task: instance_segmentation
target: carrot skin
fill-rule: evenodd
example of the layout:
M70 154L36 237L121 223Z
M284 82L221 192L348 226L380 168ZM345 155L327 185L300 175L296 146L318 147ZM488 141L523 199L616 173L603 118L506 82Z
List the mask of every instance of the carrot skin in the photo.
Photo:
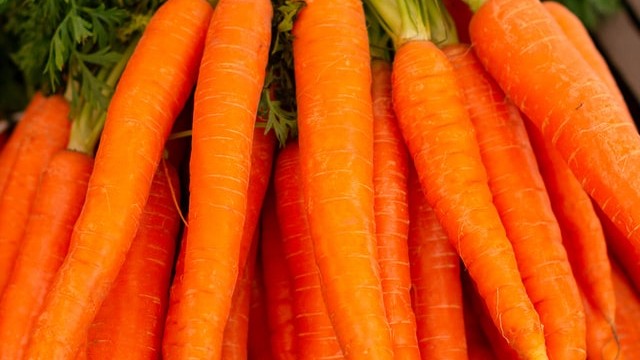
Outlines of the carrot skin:
M409 160L408 153L393 110L391 95L391 64L381 60L373 60L371 65L372 71L372 93L374 124L374 204L376 228L376 237L382 289L387 317L392 332L395 357L406 359L419 359L420 355L416 335L416 320L411 304L410 290L411 286L408 245L409 221L407 186Z
M617 302L616 313L616 329L622 354L627 359L637 359L640 355L640 295L638 295L638 291L633 288L627 277L622 269L617 263L612 262L612 275Z
M413 303L417 326L417 335L421 358L426 359L444 358L468 360L467 342L465 332L462 290L460 279L460 259L437 219L433 209L426 200L417 175L412 168L409 176L410 218L409 249L410 253Z
M275 184L277 217L282 237L281 246L291 280L293 301L292 307L296 337L297 358L304 359L336 359L343 358L343 354L327 309L321 287L321 276L316 263L308 219L305 209L301 177L301 168L299 147L297 143L290 143L279 153L276 163L274 183Z
M249 334L247 354L249 360L259 360L257 359L271 360L275 359L271 348L270 337L267 315L266 292L264 280L264 269L261 251L258 249L254 276L251 282L251 293L249 319ZM294 338L291 335L290 339Z
M540 320L525 290L518 268L513 250L495 207L473 128L464 104L464 96L458 87L453 68L443 52L430 42L422 41L409 41L399 48L394 61L393 78L393 101L405 141L415 165L428 203L432 206L449 239L467 268L490 312L491 318L501 330L502 334L524 359L546 359L546 351Z
M456 71L457 78L466 98L466 105L476 132L482 158L488 173L490 188L493 194L493 199L514 249L520 272L526 289L542 322L548 354L551 359L580 359L586 356L586 328L581 298L562 240L560 227L556 219L523 122L516 107L505 98L504 94L484 69L469 46L461 44L444 48Z
M181 223L175 204L180 199L179 182L176 170L164 161L159 167L152 182L148 199L140 219L140 225L120 272L88 331L87 356L92 359L148 359L159 358L161 353L160 349L166 312L168 305L170 279L177 238Z
M180 306L180 303L184 297L184 293L187 289L184 285L184 262L188 231L188 227L184 227L183 230L180 241L180 245L174 269L174 275L172 279L169 294L169 300L167 314L165 318L162 341L162 347L163 355L166 350L165 346L176 343L179 335L179 332L177 328L178 324L175 314L175 310Z
M194 97L194 112L190 174L189 232L185 256L184 286L189 289L174 311L177 333L175 343L163 342L164 356L167 360L182 358L220 359L224 329L230 310L234 287L238 277L240 249L246 214L252 142L258 104L264 80L271 34L272 5L267 0L222 0L217 5L209 26Z
M75 355L91 323L115 280L137 230L140 217L148 196L153 176L158 166L166 139L176 117L183 106L194 84L198 63L201 57L206 28L211 12L211 6L204 0L169 0L158 10L150 21L120 79L108 109L106 120L89 183L86 200L73 232L70 251L55 279L37 326L26 359L68 358Z
M588 359L593 360L623 360L625 356L621 353L618 341L617 336L614 332L615 326L603 316L603 312L592 303L591 298L587 296L584 292L580 292L583 302L585 311L586 323L586 333L587 355Z
M298 353L297 334L295 329L293 304L294 300L292 275L289 271L283 246L283 240L276 205L275 189L267 194L261 220L262 225L261 252L265 289L265 303L267 314L267 322L268 330L265 335L270 343L271 354L274 359L296 359ZM280 155L276 161L276 168L279 161ZM276 181L274 178L274 187Z
M62 150L54 155L42 175L33 205L31 209L15 264L5 290L0 300L0 359L22 359L33 326L41 309L46 294L58 269L67 253L73 226L79 214L85 198L88 180L93 164L93 158L77 152Z
M500 85L508 96L527 116L559 152L585 190L589 194L630 241L636 254L640 254L640 198L640 145L640 136L634 126L625 119L625 112L603 81L599 79L562 32L541 3L536 0L488 0L474 15L470 25L470 31L474 49L484 66Z
M375 245L373 177L373 123L372 119L370 58L363 6L359 0L309 0L298 15L292 31L294 36L293 46L302 180L317 265L321 275L322 289L328 310L345 357L349 359L389 359L393 357L393 350L390 327L386 318Z
M30 122L29 127L25 132L18 147L12 166L0 198L0 294L3 293L14 264L28 218L30 209L35 197L40 177L53 155L66 146L69 137L70 123L68 119L69 104L61 95L54 95L45 99L43 104L31 114L31 118L23 119Z

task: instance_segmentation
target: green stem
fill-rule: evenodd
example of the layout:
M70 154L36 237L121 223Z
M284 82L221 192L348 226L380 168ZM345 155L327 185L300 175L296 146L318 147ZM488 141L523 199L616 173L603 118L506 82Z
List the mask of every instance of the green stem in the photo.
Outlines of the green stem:
M474 13L487 1L485 0L463 0L470 8Z
M370 49L370 54L372 59L380 59L388 62L391 61L391 53L390 42L391 38L388 33L384 28L383 25L373 9L371 9L369 5L365 5L365 13L367 21Z
M71 150L82 152L92 156L102 131L106 118L106 109L100 109L97 105L86 101L82 106L80 112L77 117L73 119L68 147L67 148ZM137 44L139 37L131 42L118 61L111 67L102 67L96 76L98 80L103 81L105 86L104 95L110 101L112 95L115 90L115 86L126 66Z

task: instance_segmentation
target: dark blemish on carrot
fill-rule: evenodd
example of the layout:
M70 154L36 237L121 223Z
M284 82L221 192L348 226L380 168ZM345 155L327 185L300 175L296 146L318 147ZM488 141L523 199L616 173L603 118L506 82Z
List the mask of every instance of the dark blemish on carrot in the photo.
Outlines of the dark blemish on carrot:
M575 109L575 110L579 110L584 104L582 101Z

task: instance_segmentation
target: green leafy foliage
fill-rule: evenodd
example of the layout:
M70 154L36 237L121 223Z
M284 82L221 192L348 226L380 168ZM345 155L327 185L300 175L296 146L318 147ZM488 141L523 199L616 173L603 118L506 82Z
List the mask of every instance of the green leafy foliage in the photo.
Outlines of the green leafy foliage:
M556 0L566 6L575 14L579 17L584 24L590 31L594 31L601 21L608 16L620 10L621 6L621 0Z

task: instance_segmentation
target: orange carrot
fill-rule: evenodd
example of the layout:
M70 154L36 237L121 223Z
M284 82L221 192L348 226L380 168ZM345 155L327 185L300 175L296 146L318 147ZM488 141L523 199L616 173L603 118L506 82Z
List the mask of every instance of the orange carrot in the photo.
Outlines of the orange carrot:
M89 329L88 334L87 354L90 359L140 359L159 358L163 329L169 294L169 286L177 236L180 229L180 219L174 200L179 200L179 184L177 172L164 161L159 167L152 182L148 199L143 211L137 233L118 276Z
M252 140L258 104L264 80L270 39L272 8L270 1L220 0L209 25L204 53L202 57L195 94L190 176L189 231L184 262L184 287L189 287L175 312L176 329L175 343L163 342L164 356L167 360L181 358L220 359L225 324L230 310L233 291L238 275L240 250L246 214Z
M520 272L526 289L540 317L544 330L548 356L553 359L580 359L586 356L586 328L581 298L562 240L561 230L556 219L541 175L538 169L523 120L515 106L506 99L504 94L483 68L468 45L457 44L444 49L455 69L457 78L466 98L466 106L475 129L483 162L487 170L490 188L493 194L493 199L514 249Z
M279 153L276 163L274 183L275 184L277 216L282 236L281 242L289 274L292 281L293 313L296 336L297 357L301 359L337 359L343 357L341 349L322 294L320 273L316 264L307 215L306 215L300 171L301 167L298 143L290 143Z
M244 269L241 271L234 290L232 301L232 306L224 331L222 346L222 359L228 360L239 359L247 359L248 353L248 349L250 298L252 278L254 277L255 264L259 235L259 231L255 231L249 252L246 259Z
M439 2L400 1L395 7L375 0L368 0L386 23L396 48L392 78L394 107L406 143L416 168L427 202L434 210L451 243L458 253L474 281L495 325L509 344L524 359L547 359L542 326L520 276L514 253L493 200L474 130L464 103L464 95L460 89L452 66L444 53L435 45L433 41L447 42L452 30L445 15L435 14L430 10L442 8Z
M554 19L573 46L577 49L581 56L596 73L607 86L619 103L627 113L629 121L634 122L629 114L624 98L608 66L606 61L595 45L588 31L583 24L580 19L561 3L554 1L544 1L542 3L547 11Z
M12 149L16 151L10 165L10 169L0 197L0 294L3 293L15 261L22 237L29 215L29 210L34 200L39 179L51 158L58 150L63 150L69 138L70 123L68 118L69 110L69 103L61 95L54 95L42 100L34 99L34 108L23 117L24 129L16 129L14 136L17 142L15 149L11 143L4 153L10 160ZM36 105L41 101L40 107Z
M621 350L626 359L638 359L640 356L640 297L637 291L633 289L628 279L622 269L614 262L612 265L612 275L617 302L616 313L616 328L619 339Z
M391 65L383 60L372 60L372 94L374 121L374 203L378 257L383 295L387 317L392 332L395 357L406 359L419 359L420 355L416 335L416 321L410 299L411 278L408 248L409 216L407 190L408 164L408 153L393 110L391 96Z
M21 243L15 264L0 302L0 359L21 359L27 345L30 333L40 311L53 277L66 256L73 227L84 202L88 181L94 159L81 153L69 151L60 151L53 156L41 178Z
M40 92L36 92L30 100L19 121L9 135L5 145L0 153L0 195L3 193L6 182L9 177L12 168L22 142L33 131L38 129L38 120L43 118L35 115L41 114L41 109L47 98ZM6 134L6 129L3 133Z
M640 138L634 126L625 120L625 112L603 81L599 79L568 40L541 3L536 0L487 0L475 13L470 25L470 32L476 53L485 67L501 86L507 95L527 116L559 152L585 190L597 203L629 240L635 249L635 253L640 253L640 190Z
M173 312L178 307L184 296L184 292L188 290L184 285L184 262L187 236L188 232L188 227L184 227L180 242L180 246L175 264L174 275L171 284L169 298L169 304L164 326L164 332L162 340L162 350L164 354L166 344L171 344L175 343L178 335L178 331L177 329L178 323Z
M248 346L247 353L249 360L256 360L260 359L267 360L271 360L275 359L272 353L270 339L270 335L267 318L267 311L264 278L263 279L264 269L262 258L259 248L256 261L254 276L251 282L251 296L250 300ZM288 313L290 315L290 307Z
M611 277L611 270L603 228L591 201L578 181L557 152L550 143L543 138L539 130L525 119L525 123L534 152L549 195L555 216L561 228L563 240L573 271L582 291L590 300L590 306L601 312L603 317L612 324L615 317L615 299Z
M271 352L273 359L297 359L296 331L294 323L293 302L293 280L287 265L276 207L276 199L272 190L266 197L262 215L262 223L261 254L265 287L265 303L267 315L268 331L265 335L270 343Z
M439 222L433 209L426 200L415 170L411 169L409 177L409 195L410 219L409 248L411 267L413 306L417 324L417 333L421 356L425 359L439 358L456 359L468 359L463 310L462 288L460 281L460 259Z
M591 302L591 298L581 291L581 295L584 307L586 320L586 334L587 358L591 360L622 360L624 357L621 352L617 337L611 322L603 316L603 312Z
M390 329L385 313L375 245L373 175L373 133L370 58L363 7L360 1L315 0L306 2L306 6L300 11L293 27L293 45L302 183L316 262L320 272L322 289L327 308L345 357L351 359L389 359L394 356Z
M88 328L100 307L118 273L137 230L140 217L148 196L151 183L162 153L163 146L175 118L185 102L193 86L203 46L205 32L211 12L211 6L204 0L168 0L153 16L124 71L111 101L88 187L87 198L72 234L70 251L55 279L32 339L26 359L67 358L76 354Z
M474 308L471 300L473 296L477 297L477 295L471 294L474 290L468 280L465 280L462 287L463 293L463 310L465 330L465 335L467 342L468 360L495 360L496 358L488 339L481 326L480 320ZM487 318L488 322L489 324L491 320Z

